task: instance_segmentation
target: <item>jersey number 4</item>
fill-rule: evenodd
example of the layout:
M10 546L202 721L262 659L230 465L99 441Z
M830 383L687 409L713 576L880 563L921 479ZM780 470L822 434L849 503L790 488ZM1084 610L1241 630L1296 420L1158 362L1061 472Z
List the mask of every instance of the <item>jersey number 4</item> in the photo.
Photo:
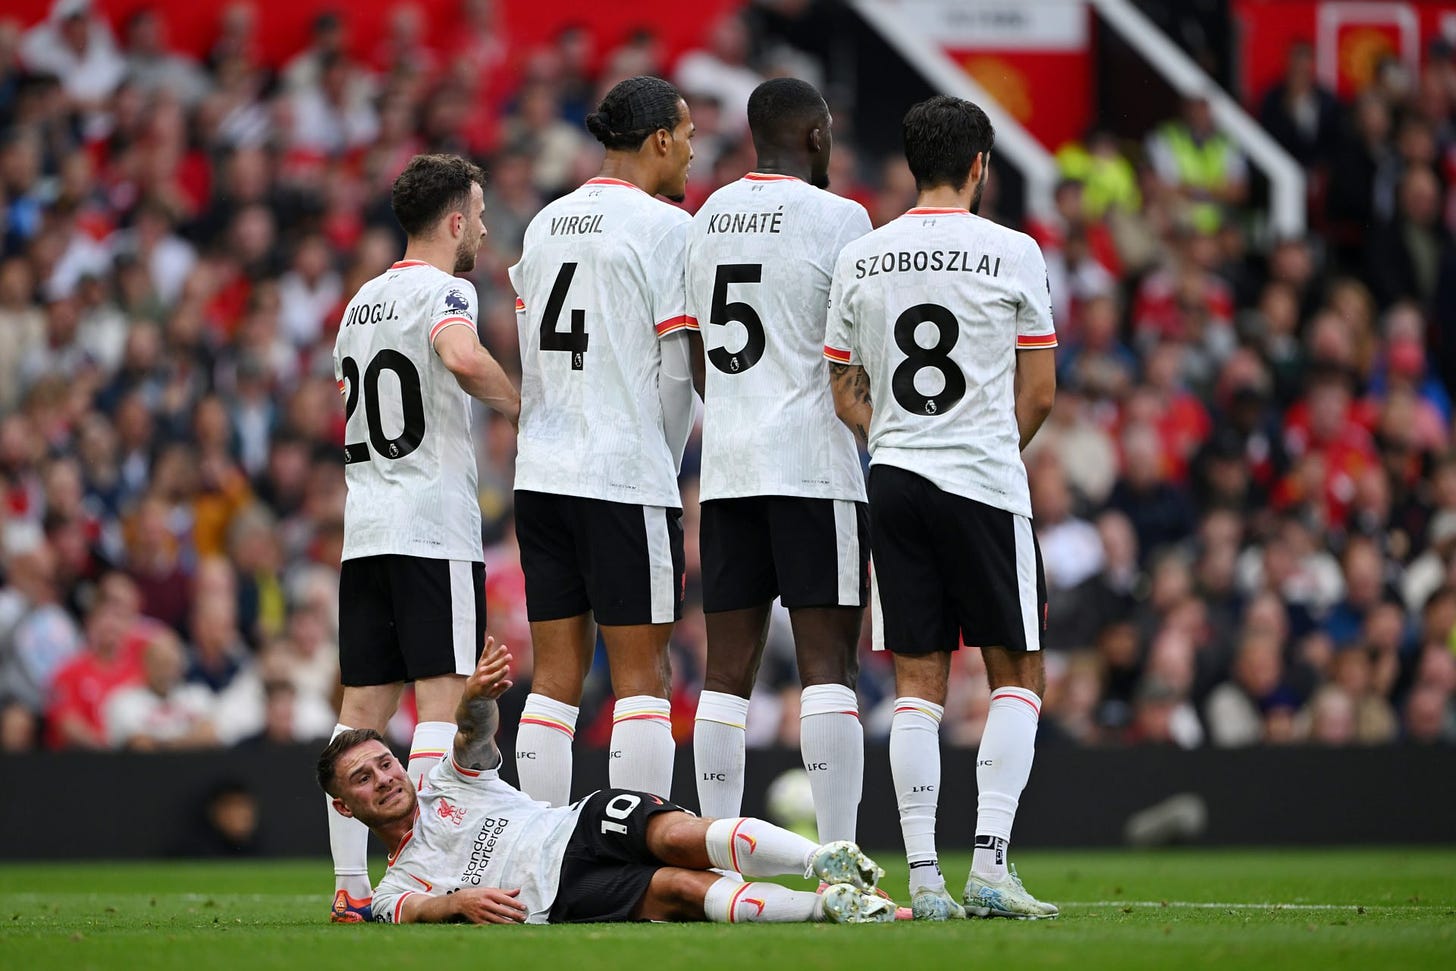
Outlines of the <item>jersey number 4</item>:
M897 403L911 414L931 416L941 414L958 402L966 393L967 383L963 373L949 356L959 337L959 324L953 312L941 305L925 303L910 307L897 318L893 328L893 335L896 345L907 357L891 374L891 391ZM935 395L922 394L915 385L918 377L925 368L940 371L943 386ZM936 330L936 343L929 348L923 347L916 341L916 330L924 323L933 324Z
M578 371L584 370L584 355L588 349L589 337L585 329L585 309L573 309L570 313L570 329L559 332L556 327L578 264L574 262L566 262L561 266L548 299L540 333L540 349L544 351L563 351L572 353L571 370Z
M345 464L371 461L371 450L390 460L400 459L414 451L422 441L425 429L424 408L418 371L408 357L396 350L384 349L375 354L363 374L362 382L358 363L351 357L345 356L341 363L343 377L347 383L346 410L346 424L352 417L363 397L369 442L345 444ZM380 374L386 370L393 371L399 381L404 428L397 437L387 437L381 422L379 386Z

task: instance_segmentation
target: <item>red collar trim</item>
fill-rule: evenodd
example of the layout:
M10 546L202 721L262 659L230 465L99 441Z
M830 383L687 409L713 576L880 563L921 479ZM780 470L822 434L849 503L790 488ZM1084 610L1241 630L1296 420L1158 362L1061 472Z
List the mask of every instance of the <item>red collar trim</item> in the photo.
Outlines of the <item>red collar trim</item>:
M776 181L794 181L803 182L804 180L794 176L779 174L767 174L754 172L750 172L743 177L747 180L767 182Z
M396 269L429 265L426 261L418 260L402 260L394 263L389 269Z
M613 178L603 177L597 177L588 180L584 185L610 185L630 188L645 194L645 190L638 186L628 181Z
M971 215L967 210L952 208L924 207L916 207L907 211L905 215Z

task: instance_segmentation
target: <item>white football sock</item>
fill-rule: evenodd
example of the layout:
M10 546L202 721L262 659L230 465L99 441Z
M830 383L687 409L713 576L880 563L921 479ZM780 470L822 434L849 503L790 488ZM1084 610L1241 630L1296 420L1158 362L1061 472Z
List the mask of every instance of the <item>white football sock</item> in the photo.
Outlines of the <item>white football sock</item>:
M609 783L612 788L642 791L668 798L670 794L675 748L672 732L670 700L653 696L638 695L617 700L614 710L614 721L610 744Z
M736 817L740 814L744 779L746 736L745 730L749 701L732 694L703 690L701 694L694 724L693 747L697 790L701 814L708 818Z
M820 843L856 839L858 808L862 793L864 758L864 742L855 692L845 685L825 684L804 688L801 695L801 752L812 790Z
M326 813L335 877L335 890L344 890L354 899L368 899L372 897L367 858L369 829L357 819L341 816L333 807L332 797L326 796ZM337 723L331 735L331 740L352 728Z
M747 877L765 877L787 875L801 876L807 873L818 844L790 831L751 816L716 820L709 825L706 836L706 848L712 867L739 872Z
M516 745L516 766L521 790L533 799L555 807L566 806L570 801L573 760L572 745L579 708L532 692L527 697L519 723Z
M413 733L407 771L409 776L416 789L420 787L422 777L452 751L456 726L449 722L419 722Z
M708 921L729 923L750 922L801 922L822 920L822 897L817 893L790 890L777 884L756 882L740 882L723 877L708 888L704 902L704 910Z
M977 758L978 812L975 832L977 845L973 855L972 873L995 882L1004 879L1007 873L1006 852L1020 796L1029 778L1034 756L1035 740L1039 719L1040 699L1033 691L1018 687L1004 687L992 692L989 711Z
M941 763L939 741L939 727L944 707L915 697L900 697L895 700L890 739L890 760L910 876L910 890L912 894L923 887L943 890L944 880L939 869L935 837L938 790L941 780Z

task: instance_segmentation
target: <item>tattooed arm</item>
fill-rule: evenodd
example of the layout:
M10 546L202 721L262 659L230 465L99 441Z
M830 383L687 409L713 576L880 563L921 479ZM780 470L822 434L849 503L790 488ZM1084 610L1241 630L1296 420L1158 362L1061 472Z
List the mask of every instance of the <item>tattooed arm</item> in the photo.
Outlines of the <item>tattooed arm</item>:
M868 433L873 411L869 377L861 366L840 364L829 362L830 380L837 415L854 433L863 447L868 448Z
M454 742L454 760L463 768L473 770L495 769L500 763L501 757L494 738L499 725L499 711L495 700L513 685L508 677L510 656L505 647L496 645L493 637L487 637L484 650L476 670L468 680L456 713L457 731Z

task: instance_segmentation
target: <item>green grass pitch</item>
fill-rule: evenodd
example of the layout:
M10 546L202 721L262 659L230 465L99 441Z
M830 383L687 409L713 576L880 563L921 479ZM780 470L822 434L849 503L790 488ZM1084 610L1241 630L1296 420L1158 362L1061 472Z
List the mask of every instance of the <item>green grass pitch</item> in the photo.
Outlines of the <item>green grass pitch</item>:
M1191 969L1195 968L1366 969L1456 968L1456 847L1297 851L1031 852L1016 855L1021 874L1031 891L1064 907L1055 922L972 921L950 925L906 924L853 927L817 925L609 925L554 927L429 927L331 926L324 921L330 883L327 862L120 863L0 865L0 965L7 969L66 968L182 969L189 971L284 968L564 969L689 967L696 971L778 968L908 971L937 968ZM884 886L904 900L904 864L886 851L877 855L889 870ZM952 889L963 880L968 860L958 855L944 860Z

